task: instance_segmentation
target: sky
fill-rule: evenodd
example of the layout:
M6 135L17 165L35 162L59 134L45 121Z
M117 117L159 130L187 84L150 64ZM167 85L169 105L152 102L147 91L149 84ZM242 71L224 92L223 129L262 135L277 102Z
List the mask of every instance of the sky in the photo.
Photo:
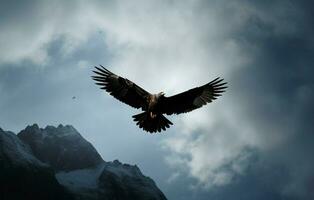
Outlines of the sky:
M170 200L226 200L230 199L251 200L271 199L306 200L314 199L314 134L313 130L314 112L314 25L314 5L311 1L273 0L254 1L244 0L214 0L106 1L38 1L14 1L0 1L0 127L17 133L28 125L36 123L42 128L48 125L71 124L88 140L92 143L106 161L118 159L122 162L138 165L144 174L151 177ZM229 82L227 92L216 101L190 113L168 117L175 124L165 132L151 135L140 130L133 122L131 116L140 112L116 100L97 87L91 78L93 66L100 64L119 75L128 78L152 93L164 92L169 96L206 83L219 76Z

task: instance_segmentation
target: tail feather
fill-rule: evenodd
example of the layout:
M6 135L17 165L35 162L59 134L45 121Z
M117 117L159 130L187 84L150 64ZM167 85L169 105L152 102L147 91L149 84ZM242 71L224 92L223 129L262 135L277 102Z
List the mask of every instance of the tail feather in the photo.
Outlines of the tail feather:
M166 117L161 114L157 114L153 119L148 112L144 112L133 116L131 116L135 119L133 119L140 128L151 133L158 132L156 131L161 132L162 130L166 130L166 128L169 128L173 123L166 118Z

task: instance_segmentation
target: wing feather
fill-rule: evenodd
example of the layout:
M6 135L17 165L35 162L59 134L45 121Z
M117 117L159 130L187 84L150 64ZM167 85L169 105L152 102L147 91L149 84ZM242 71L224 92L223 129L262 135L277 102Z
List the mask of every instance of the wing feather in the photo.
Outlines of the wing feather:
M176 95L168 97L163 96L160 100L160 108L161 112L169 115L173 114L177 114L189 112L193 110L201 107L211 102L216 99L217 99L217 97L223 95L220 93L223 93L227 87L226 85L227 83L222 81L225 80L218 77L212 81L200 87L197 87Z
M105 68L101 65L100 66L100 67L95 66L95 70L93 71L96 75L91 77L94 81L95 79L97 85L101 86L102 87L100 88L105 90L111 95L117 99L135 108L140 108L145 109L146 107L146 96L150 94L146 91L131 81L122 77L119 76L111 72Z

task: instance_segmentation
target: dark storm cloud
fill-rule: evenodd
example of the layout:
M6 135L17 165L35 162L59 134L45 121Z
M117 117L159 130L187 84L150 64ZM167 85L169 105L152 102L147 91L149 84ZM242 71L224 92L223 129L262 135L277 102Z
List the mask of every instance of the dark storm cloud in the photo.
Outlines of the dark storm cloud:
M255 129L260 129L260 134L265 134L270 142L278 135L282 134L286 141L270 150L262 153L262 165L271 166L271 170L263 171L253 170L256 174L250 174L251 178L258 175L268 182L266 184L275 188L279 185L279 196L265 199L281 199L281 195L287 198L310 199L314 197L314 187L310 184L313 179L314 160L311 155L314 150L313 140L314 136L313 128L314 112L314 66L314 44L312 35L314 34L313 25L313 10L314 4L307 1L294 2L290 1L286 2L278 1L272 2L265 1L257 4L250 3L263 14L259 16L254 16L244 24L243 28L236 36L243 46L253 51L253 61L250 66L234 73L230 81L233 85L235 100L246 103L244 107L249 115L242 119L254 124ZM277 16L273 24L266 21L260 16ZM274 176L274 172L278 165L286 174ZM279 12L284 6L288 6L291 13ZM289 26L288 30L279 26ZM255 183L261 182L261 178L258 179ZM244 188L249 186L244 184Z
M311 155L314 149L313 141L314 137L313 128L314 112L314 81L313 77L314 67L313 18L313 4L306 1L295 2L271 1L256 1L246 3L250 11L244 23L236 27L234 33L227 36L234 38L251 58L248 65L233 72L229 80L230 86L228 93L232 95L233 106L237 106L238 116L256 131L260 136L261 143L257 148L258 161L249 161L252 163L244 175L233 177L235 182L204 194L205 197L211 197L215 199L231 199L236 196L240 199L312 199L314 194L313 177L314 160Z
M296 30L291 33L282 33L278 34L274 32L275 26L279 26L282 24L265 24L258 18L247 23L244 30L248 30L252 27L258 26L259 28L254 31L243 31L240 35L240 39L243 43L258 50L251 56L254 56L254 61L250 63L250 67L237 71L233 76L233 82L236 84L239 101L245 101L245 99L249 99L248 105L249 117L255 119L264 126L275 124L282 127L291 127L291 131L310 128L311 119L313 119L313 106L311 106L313 95L314 80L312 76L314 70L313 66L314 62L314 45L312 37L308 37L314 33L310 28L313 21L306 18L311 13L305 12L308 8L292 4L302 18L298 17L296 22L292 19L291 24L294 24ZM265 10L265 15L272 15Z

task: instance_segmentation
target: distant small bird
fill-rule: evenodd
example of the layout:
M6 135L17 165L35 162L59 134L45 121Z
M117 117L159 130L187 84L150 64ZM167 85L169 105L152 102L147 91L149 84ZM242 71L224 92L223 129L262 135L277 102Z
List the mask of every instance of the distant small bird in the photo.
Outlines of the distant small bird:
M76 96L73 96L72 98L73 100L76 99Z
M128 79L118 76L100 65L102 67L95 67L94 73L97 75L91 77L95 80L97 85L99 85L111 95L117 99L135 108L140 108L145 112L132 116L134 120L140 128L151 133L158 132L170 127L173 123L166 118L163 114L171 115L189 112L215 100L227 88L226 83L221 78L217 78L210 82L202 86L194 88L174 96L166 97L164 93L152 94L146 91Z

